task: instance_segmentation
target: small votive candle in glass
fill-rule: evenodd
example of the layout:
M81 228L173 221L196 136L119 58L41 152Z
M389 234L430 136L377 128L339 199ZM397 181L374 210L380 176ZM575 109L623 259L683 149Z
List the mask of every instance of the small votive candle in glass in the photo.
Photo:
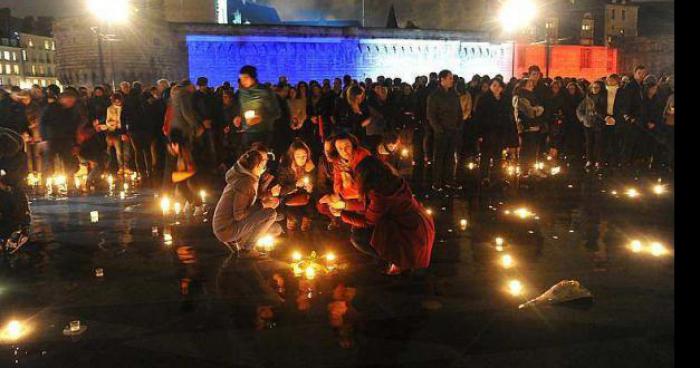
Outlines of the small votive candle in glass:
M245 111L244 116L246 120L252 119L256 117L256 114L254 110L247 110L249 111Z
M96 267L95 272L96 277L101 278L104 276L104 272L103 268L97 268Z
M90 214L90 218L92 223L97 223L99 220L99 212L97 211L91 211Z
M69 326L70 331L72 332L76 332L80 331L81 325L80 321L78 320L72 320L74 321L70 321Z

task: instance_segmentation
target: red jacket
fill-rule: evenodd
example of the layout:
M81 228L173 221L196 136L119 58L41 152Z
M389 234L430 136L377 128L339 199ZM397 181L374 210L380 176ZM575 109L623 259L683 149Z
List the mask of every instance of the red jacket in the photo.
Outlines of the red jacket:
M334 162L333 183L334 192L341 195L342 199L355 199L359 198L359 184L356 180L355 169L362 160L372 154L366 149L358 146L355 150L353 159L349 164L345 165L341 164L340 159L339 159ZM349 174L351 177L351 184L344 186L343 183L343 173Z
M395 264L402 269L413 269L428 268L435 236L435 229L433 221L422 206L413 196L408 184L404 180L398 190L394 193L387 196L379 194L373 191L368 194L366 210L362 213L347 211L343 211L341 217L343 221L357 227L375 227L370 241L371 246L376 250L380 257Z

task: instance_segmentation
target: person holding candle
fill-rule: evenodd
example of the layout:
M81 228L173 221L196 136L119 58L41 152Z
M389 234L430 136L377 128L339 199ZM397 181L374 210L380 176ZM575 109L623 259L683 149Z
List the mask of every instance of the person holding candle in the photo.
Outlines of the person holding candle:
M234 119L234 125L238 127L242 127L243 133L243 145L246 149L256 142L262 142L268 147L272 146L273 140L273 124L281 116L280 107L276 97L270 89L259 84L257 78L257 69L249 64L241 68L239 75L239 85L240 83L238 98L241 109L242 115Z
M356 181L355 168L362 160L371 155L368 150L360 146L358 139L350 133L340 133L331 139L331 150L328 157L333 164L333 192L320 198L317 207L319 213L332 218L341 210L346 202L357 202L361 201L358 182ZM340 225L333 220L329 225L328 230L334 230Z
M435 229L433 221L422 206L413 196L408 183L390 166L375 157L367 157L355 167L360 194L365 199L361 202L342 202L338 207L342 208L339 215L344 222L352 226L351 242L358 251L390 263L386 273L392 275L406 271L427 268L430 263L432 248L435 236Z
M297 138L290 146L286 155L282 158L279 170L279 177L278 181L281 188L280 197L281 195L287 219L287 230L291 232L296 230L297 225L301 218L301 231L305 232L309 230L311 225L311 218L314 208L311 198L316 180L316 167L311 159L311 150L301 139Z
M239 252L244 256L254 258L259 256L254 246L258 238L266 234L276 236L280 234L282 230L279 225L275 223L277 216L276 208L280 205L278 197L280 190L278 186L273 187L271 191L272 196L259 197L259 189L261 176L267 169L268 156L262 152L260 147L248 151L240 157L236 164L226 173L226 185L214 212L212 223L214 235L233 252Z

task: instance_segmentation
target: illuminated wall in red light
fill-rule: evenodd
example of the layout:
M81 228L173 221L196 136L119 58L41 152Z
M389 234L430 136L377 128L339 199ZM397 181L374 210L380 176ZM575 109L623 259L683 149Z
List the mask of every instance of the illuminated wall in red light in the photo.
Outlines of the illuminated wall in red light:
M618 71L618 49L601 46L559 45L550 45L550 54L549 77L553 78L557 76L583 78L592 81ZM527 72L527 68L531 65L538 65L544 74L546 71L546 45L527 45L517 44L515 54L515 68L517 77Z

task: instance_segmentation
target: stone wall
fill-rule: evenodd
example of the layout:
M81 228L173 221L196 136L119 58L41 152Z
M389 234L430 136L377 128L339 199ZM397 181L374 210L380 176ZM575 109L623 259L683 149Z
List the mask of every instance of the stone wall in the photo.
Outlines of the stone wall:
M90 28L96 25L87 18L66 18L56 21L54 25L54 33L56 40L57 75L62 84L77 85L91 85L114 82L139 80L145 83L152 83L159 78L178 79L186 75L185 53L184 45L178 43L169 23L160 20L144 18L131 20L128 25L121 26L117 25L110 26L102 25L101 32L114 35L113 41L104 41L102 49L106 78L101 77L98 47L96 33Z
M276 26L261 27L257 26L241 27L231 26L192 25L179 28L187 43L190 79L206 75L214 85L227 81L236 82L240 66L248 64L258 67L260 80L264 82L275 82L280 75L285 75L292 81L341 77L346 73L357 79L375 78L379 75L398 77L411 82L417 76L447 68L458 74L470 76L475 73L495 75L499 73L511 77L511 44L492 44L482 41L484 35L479 33L373 29Z
M629 74L633 72L634 67L641 64L646 66L649 72L653 74L673 74L675 69L675 57L674 53L675 43L675 39L673 35L664 35L653 37L639 37L632 39L621 39L616 45L620 51L619 69L622 73Z

